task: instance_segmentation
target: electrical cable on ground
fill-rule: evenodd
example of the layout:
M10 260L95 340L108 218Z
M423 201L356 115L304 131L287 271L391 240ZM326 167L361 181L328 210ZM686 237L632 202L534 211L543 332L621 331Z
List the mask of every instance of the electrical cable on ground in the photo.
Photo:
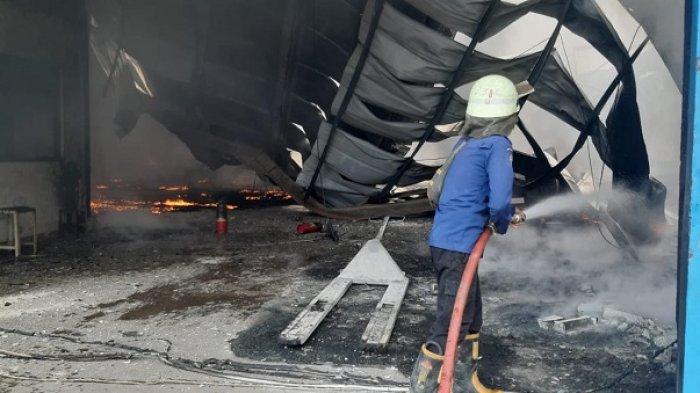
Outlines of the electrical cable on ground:
M257 385L247 385L231 383L219 383L193 380L181 379L145 380L128 380L97 378L82 378L68 377L64 378L46 377L41 377L30 375L14 375L0 372L0 378L19 380L25 381L48 382L86 383L98 384L121 385L138 385L142 386L157 385L181 385L204 386L219 386L242 387L252 387Z
M603 174L604 176L605 162L601 163L601 172L599 177L597 190L595 184L595 180L593 176L593 172L592 159L589 140L586 140L586 146L588 159L591 176L591 179L593 183L594 190L596 193L596 199L595 203L596 217L595 221L596 223L596 227L600 235L607 243L615 248L619 249L623 248L621 246L610 240L607 237L604 233L601 227L600 214L600 195L602 184Z
M243 381L247 383L230 383L210 382L198 380L180 379L146 380L127 380L100 378L82 378L68 377L64 378L46 377L39 377L31 375L25 375L21 376L9 374L0 371L0 378L29 381L44 382L83 383L117 385L147 386L156 385L176 385L199 386L242 387L259 387L262 385L270 387L299 389L312 390L324 390L333 389L333 391L343 390L362 391L400 392L408 392L408 387L390 386L373 386L351 385L329 384L324 385L306 384L297 384L288 382L282 383L252 378L236 378L229 376L224 376L205 374L212 377Z
M242 382L245 383L224 383L201 381L186 379L140 380L127 380L96 378L76 378L72 377L62 378L12 375L0 372L0 378L29 381L46 382L87 383L98 384L127 385L184 385L197 386L252 387L263 385L271 387L277 387L315 389L337 389L341 390L350 389L371 391L404 392L408 389L402 386L373 386L329 384L297 384L288 382L284 383L256 378L231 376L219 371L211 371L187 369L185 370L209 376ZM637 366L633 366L616 377L610 382L597 388L587 390L583 393L594 393L612 388L637 370ZM10 351L0 350L0 352L7 357L13 357L21 359L44 360L64 360L73 361L76 359L62 359L52 356L44 356L25 354ZM678 340L674 341L664 347L659 349L649 358L649 363L676 344ZM106 358L102 358L98 360L112 360ZM64 338L61 336L53 338ZM183 367L174 366L179 369Z
M166 365L180 370L197 373L209 376L253 384L253 386L261 386L316 389L357 390L393 392L405 392L406 388L391 381L387 381L382 378L370 378L363 376L350 374L345 372L333 373L321 371L295 365L277 364L271 365L237 362L230 360L221 361L217 359L210 359L214 362L198 362L191 359L170 357L170 344L165 352L156 350L118 343L114 341L89 341L67 336L47 333L31 332L15 329L0 328L0 332L7 334L13 334L30 337L41 337L65 340L74 343L86 345L96 345L122 349L132 351L149 358L157 359ZM311 377L330 379L342 378L353 382L353 384L300 384L289 382L283 382L253 377L245 376L255 372L272 377L307 379ZM52 361L69 359L56 359L51 356L38 355L36 360ZM27 359L28 354L13 353L9 351L4 351L22 358ZM220 366L223 370L215 370L209 367L212 363ZM112 360L113 359L94 359L98 361ZM227 369L223 367L230 367L233 369Z
M610 389L619 383L633 373L637 368L637 366L632 366L624 372L619 375L610 382L602 386L584 391L584 393L592 393ZM648 359L648 363L650 363L667 350L673 346L677 344L677 340L675 340L667 345L659 349Z
M60 361L83 362L93 362L113 360L128 360L140 358L140 356L129 353L96 354L75 355L73 354L57 355L47 355L31 353L26 354L0 349L0 358L7 358L31 360L53 360Z
M615 242L608 239L608 238L604 233L601 226L600 217L600 195L605 168L605 162L601 162L601 169L598 181L598 188L595 187L595 180L593 177L593 167L589 141L587 138L586 142L586 146L591 177L595 191L597 195L596 197L595 208L597 213L596 220L596 226L599 233L604 240L610 245L618 249L622 249L622 247ZM639 24L636 29L627 48L627 52L630 52L633 44L641 28L641 24ZM568 55L566 55L563 39L561 43L568 62ZM620 85L615 89L619 91Z

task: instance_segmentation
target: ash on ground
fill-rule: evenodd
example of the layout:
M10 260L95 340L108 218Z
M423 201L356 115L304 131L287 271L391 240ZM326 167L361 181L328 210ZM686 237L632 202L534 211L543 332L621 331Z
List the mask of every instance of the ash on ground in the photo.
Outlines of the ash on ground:
M154 216L144 212L101 213L91 231L82 237L52 237L42 240L38 257L15 260L4 254L0 260L1 320L0 391L87 392L149 391L184 391L206 387L208 391L230 391L232 385L240 391L304 391L288 381L355 384L360 392L363 386L406 386L408 373L430 324L435 306L434 275L426 242L430 218L392 220L382 242L411 281L388 348L379 352L364 348L360 337L384 288L354 285L303 347L295 348L278 345L277 335L348 262L366 241L374 237L381 221L336 222L341 237L338 243L321 234L296 235L294 228L302 221L324 221L295 206L234 211L230 216L230 233L224 238L215 237L212 211L170 213ZM495 238L489 245L480 270L485 309L480 375L488 384L519 392L581 392L609 385L603 392L675 392L674 308L675 304L675 257L672 241L640 250L641 261L629 260L624 253L607 244L594 226L573 229L523 227L506 236ZM577 316L583 303L584 313L592 303L627 313L618 318L601 319L597 325L568 334L541 329L537 319L551 314ZM242 382L245 375L275 382L265 390ZM172 367L173 363L195 367L189 371Z

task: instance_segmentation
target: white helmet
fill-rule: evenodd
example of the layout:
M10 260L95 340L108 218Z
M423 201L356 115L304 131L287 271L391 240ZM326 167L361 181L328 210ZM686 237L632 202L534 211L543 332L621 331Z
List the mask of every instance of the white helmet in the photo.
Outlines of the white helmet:
M496 118L509 116L518 112L519 110L518 100L519 96L516 86L507 78L503 76L494 74L485 76L476 81L470 91L466 112L468 116L483 118Z

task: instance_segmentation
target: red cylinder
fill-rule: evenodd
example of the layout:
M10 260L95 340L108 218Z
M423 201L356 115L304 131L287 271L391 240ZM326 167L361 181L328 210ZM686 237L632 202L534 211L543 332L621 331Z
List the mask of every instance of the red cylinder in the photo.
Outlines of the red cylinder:
M301 234L316 233L321 231L322 227L323 226L313 223L302 223L296 226L296 233Z
M228 231L228 224L227 211L226 204L222 201L217 204L216 229L216 235L225 235Z

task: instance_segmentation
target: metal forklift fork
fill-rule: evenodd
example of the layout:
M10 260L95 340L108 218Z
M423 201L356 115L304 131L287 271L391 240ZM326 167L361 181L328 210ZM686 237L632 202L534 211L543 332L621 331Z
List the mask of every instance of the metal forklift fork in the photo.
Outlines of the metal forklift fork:
M384 233L389 221L389 217L385 217L376 238L367 241L351 261L334 280L325 287L285 329L281 334L279 338L280 343L293 346L302 346L332 309L345 294L351 285L355 284L378 285L384 285L388 286L381 300L377 305L363 334L362 339L368 347L374 347L381 348L386 346L393 330L400 308L408 286L409 280L390 255L381 242Z

